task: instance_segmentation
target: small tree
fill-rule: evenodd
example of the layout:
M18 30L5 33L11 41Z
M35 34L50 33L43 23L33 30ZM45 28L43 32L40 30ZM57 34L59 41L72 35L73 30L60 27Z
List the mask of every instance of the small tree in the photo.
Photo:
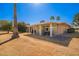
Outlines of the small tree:
M60 20L60 16L57 16L56 19L57 20L59 21Z
M12 23L9 21L5 20L1 20L0 23L1 27L0 27L2 31L7 31L8 34L12 26Z
M54 16L51 16L50 18L50 22L51 21L55 19Z
M18 31L21 32L26 32L26 24L23 22L18 22Z

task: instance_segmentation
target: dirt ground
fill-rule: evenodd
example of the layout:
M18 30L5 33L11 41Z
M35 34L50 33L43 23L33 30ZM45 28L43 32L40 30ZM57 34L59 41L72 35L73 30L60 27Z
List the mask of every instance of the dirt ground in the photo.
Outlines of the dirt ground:
M73 55L74 56L79 55L79 38L73 38L69 44L68 46L64 46L54 43L47 41L42 40L35 38L27 36L25 36L23 35L28 33L22 33L24 34L20 34L20 38L15 39L1 45L0 46L0 55L3 56L72 56ZM0 35L0 42L4 41L10 38L12 34L2 34L4 35Z

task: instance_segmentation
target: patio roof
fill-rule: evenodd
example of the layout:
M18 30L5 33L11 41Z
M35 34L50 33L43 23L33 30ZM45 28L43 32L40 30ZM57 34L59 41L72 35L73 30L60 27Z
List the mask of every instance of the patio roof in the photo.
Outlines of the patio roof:
M59 24L66 25L70 27L72 27L70 25L63 22L43 22L45 23L40 23L32 25L31 26L41 25L45 25L46 23L46 25L51 23L54 24Z

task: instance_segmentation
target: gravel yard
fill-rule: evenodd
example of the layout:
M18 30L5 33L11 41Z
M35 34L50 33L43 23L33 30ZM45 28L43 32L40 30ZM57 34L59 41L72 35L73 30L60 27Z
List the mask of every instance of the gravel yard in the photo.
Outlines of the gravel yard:
M59 55L57 56L62 56L67 55L65 56L70 55L79 55L79 38L72 38L72 39L69 44L68 46L59 45L59 44L51 42L44 40L40 40L39 38L35 38L28 36L23 36L28 33L22 33L21 35L20 33L20 38L15 39L5 43L1 45L0 46L0 55L3 56L54 56ZM2 42L2 41L10 38L12 34L2 34L4 35L0 35L0 42Z

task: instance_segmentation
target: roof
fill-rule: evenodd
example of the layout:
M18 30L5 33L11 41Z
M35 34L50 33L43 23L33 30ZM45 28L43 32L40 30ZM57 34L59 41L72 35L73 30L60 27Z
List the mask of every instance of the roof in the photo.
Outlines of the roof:
M46 23L41 23L32 25L30 26L40 25L49 24L53 23L51 24L59 24L66 25L70 27L72 27L68 24L63 22L44 22Z

